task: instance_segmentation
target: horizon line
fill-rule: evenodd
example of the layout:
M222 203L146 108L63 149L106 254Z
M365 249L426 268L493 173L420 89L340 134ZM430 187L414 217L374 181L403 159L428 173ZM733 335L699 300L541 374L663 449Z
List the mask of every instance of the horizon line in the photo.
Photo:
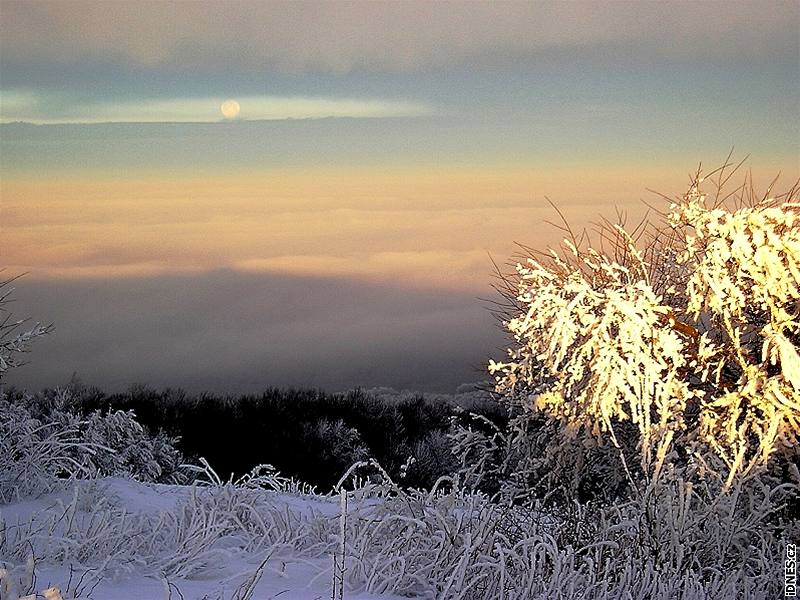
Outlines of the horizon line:
M237 118L233 119L222 118L217 120L168 120L116 121L112 120L106 121L92 121L70 120L58 121L16 120L10 121L0 119L0 126L21 125L40 127L47 126L82 125L196 125L275 122L297 121L348 120L409 119L417 119L421 117L430 117L434 115L383 115L379 116L327 115L325 116L260 118L254 119Z

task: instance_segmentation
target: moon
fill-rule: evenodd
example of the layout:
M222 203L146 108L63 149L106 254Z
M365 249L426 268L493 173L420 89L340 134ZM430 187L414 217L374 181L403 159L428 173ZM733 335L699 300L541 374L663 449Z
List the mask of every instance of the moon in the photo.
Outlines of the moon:
M234 119L239 115L240 111L240 105L236 100L230 99L221 104L220 109L223 115L227 119Z

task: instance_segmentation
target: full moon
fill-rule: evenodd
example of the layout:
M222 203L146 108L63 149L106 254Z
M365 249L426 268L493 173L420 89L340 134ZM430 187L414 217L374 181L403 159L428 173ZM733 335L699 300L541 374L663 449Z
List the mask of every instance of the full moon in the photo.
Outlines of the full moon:
M228 119L232 119L238 116L240 112L240 106L238 102L234 100L230 99L221 104L220 109L224 117Z

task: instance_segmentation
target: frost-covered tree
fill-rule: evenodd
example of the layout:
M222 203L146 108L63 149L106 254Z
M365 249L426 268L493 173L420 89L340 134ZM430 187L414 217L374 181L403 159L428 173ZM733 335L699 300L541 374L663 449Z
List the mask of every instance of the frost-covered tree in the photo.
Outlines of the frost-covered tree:
M51 326L44 326L38 323L29 328L25 328L26 320L15 319L7 307L10 301L10 296L13 291L11 284L16 278L0 281L0 381L1 383L7 371L20 364L20 355L28 351L30 346L34 339L46 334L51 330Z
M567 434L566 441L582 447L598 445L617 451L627 472L638 470L649 479L657 479L665 464L686 466L703 477L719 476L725 488L781 454L797 456L800 408L800 191L796 185L783 195L756 196L750 181L730 194L722 193L731 171L723 168L710 180L698 172L687 194L670 204L659 223L643 223L629 232L622 222L601 224L598 245L572 235L559 250L531 254L516 266L509 293L512 308L503 323L515 340L504 361L489 363L499 394L523 412L523 419L543 418ZM638 465L624 464L635 452L640 458ZM703 187L711 182L717 185L713 194L706 194Z

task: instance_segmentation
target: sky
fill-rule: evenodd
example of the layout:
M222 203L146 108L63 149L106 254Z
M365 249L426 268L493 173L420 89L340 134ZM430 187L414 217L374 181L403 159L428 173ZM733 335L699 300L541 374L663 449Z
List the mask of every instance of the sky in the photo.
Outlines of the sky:
M57 326L9 381L33 388L65 383L74 372L90 383L120 390L133 383L229 391L255 391L267 385L321 386L332 389L380 385L445 392L485 377L485 362L501 354L505 341L484 300L492 298L493 262L513 261L515 242L541 247L559 242L549 197L577 229L620 208L636 219L658 198L649 189L672 196L684 191L697 164L718 167L732 149L762 183L779 174L787 186L800 176L800 10L798 2L268 2L0 1L0 266L8 276L26 273L16 284L15 312Z

